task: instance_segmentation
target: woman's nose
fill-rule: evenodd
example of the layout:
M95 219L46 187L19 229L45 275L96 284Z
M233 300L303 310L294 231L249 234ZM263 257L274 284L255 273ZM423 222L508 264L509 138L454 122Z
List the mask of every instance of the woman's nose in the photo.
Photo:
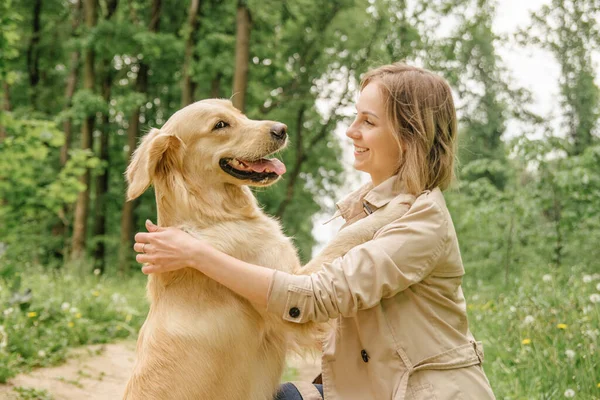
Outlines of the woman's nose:
M360 133L356 127L354 122L353 122L346 132L346 136L352 139L357 139L360 137Z

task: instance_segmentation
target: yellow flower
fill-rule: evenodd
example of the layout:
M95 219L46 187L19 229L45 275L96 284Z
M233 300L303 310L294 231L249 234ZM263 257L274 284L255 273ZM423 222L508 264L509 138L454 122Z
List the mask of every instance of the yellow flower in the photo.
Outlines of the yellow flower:
M598 382L597 387L600 388L600 383L599 384Z
M522 340L522 344L525 345L529 344L531 343L531 339L527 338L526 338Z
M117 331L121 330L121 328L122 327L118 326L116 328Z
M37 312L28 312L27 315L27 317L32 318L37 316Z
M558 325L557 323L557 328L565 330L563 329L567 329L567 325L563 323L559 323Z
M82 314L80 313L78 313L74 316L77 318L81 318L82 316Z
M93 296L98 297L100 295L99 291L95 291L91 294L93 294Z
M130 314L129 313L126 317L126 322L130 322L132 318L132 315Z
M73 326L74 328L74 323L71 321L69 321L68 324L68 326L72 328Z

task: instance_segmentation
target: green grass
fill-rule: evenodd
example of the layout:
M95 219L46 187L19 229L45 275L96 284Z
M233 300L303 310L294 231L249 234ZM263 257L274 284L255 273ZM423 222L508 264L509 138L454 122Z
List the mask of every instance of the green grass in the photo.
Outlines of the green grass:
M137 332L146 317L148 305L145 296L145 278L141 273L139 277L123 279L88 276L83 278L72 275L44 272L39 268L26 273L0 278L0 382L4 383L9 378L20 372L27 371L32 368L59 364L65 360L68 349L79 345L110 342L118 339L137 338ZM24 293L27 288L31 289L31 298Z
M16 387L12 390L18 395L17 400L53 400L53 396L49 394L46 390L39 390L32 388L20 387Z
M466 282L465 287L471 329L477 339L484 342L485 357L484 368L498 399L554 399L561 398L600 399L600 354L599 350L600 322L600 275L596 269L575 266L554 271L550 274L537 273L524 270L520 276L510 279L509 285L485 285L480 282Z

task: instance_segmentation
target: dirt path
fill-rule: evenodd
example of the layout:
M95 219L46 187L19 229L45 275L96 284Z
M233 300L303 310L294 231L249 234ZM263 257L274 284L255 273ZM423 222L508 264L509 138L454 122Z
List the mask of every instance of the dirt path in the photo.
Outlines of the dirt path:
M41 390L45 390L52 395L53 400L120 400L134 362L135 352L135 342L123 342L113 344L88 346L74 350L68 361L61 366L38 369L28 374L20 375L10 380L7 385L0 385L0 399L20 399L19 395L15 392L14 387L30 388ZM288 360L288 367L297 374L295 379L311 381L320 371L319 360L310 358L306 360L291 356Z

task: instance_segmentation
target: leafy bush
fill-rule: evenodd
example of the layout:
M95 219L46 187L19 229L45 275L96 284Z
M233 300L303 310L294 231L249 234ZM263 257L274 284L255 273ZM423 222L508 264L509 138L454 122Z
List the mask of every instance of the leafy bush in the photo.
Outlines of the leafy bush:
M118 339L137 339L137 333L147 314L147 304L145 296L145 277L141 274L125 281L119 279L94 276L81 277L73 274L66 274L55 272L45 272L41 269L29 268L26 272L16 272L5 266L0 272L0 382L4 382L16 374L34 367L46 366L63 362L68 348L78 345L109 342Z
M470 325L476 339L484 342L485 357L484 368L498 399L553 399L565 396L586 399L600 399L600 275L597 268L590 266L575 265L545 273L528 266L517 276L511 277L507 285L490 282L486 284L473 279L467 279L465 283Z

